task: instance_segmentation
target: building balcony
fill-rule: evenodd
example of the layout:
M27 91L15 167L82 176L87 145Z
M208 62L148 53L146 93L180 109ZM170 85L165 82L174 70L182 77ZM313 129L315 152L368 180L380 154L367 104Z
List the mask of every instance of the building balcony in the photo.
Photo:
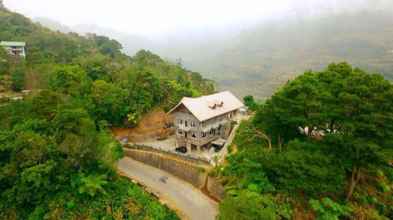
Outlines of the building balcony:
M228 125L229 122L230 124L230 122L226 120L224 121L217 122L210 124L204 126L204 128L203 126L201 130L204 132L209 132L210 130L219 128L220 126L222 127Z

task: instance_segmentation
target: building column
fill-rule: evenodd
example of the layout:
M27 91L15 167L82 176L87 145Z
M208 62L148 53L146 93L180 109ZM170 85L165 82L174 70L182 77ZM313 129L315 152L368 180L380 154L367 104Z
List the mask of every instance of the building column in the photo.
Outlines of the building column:
M187 151L188 153L192 152L191 145L191 143L187 142L186 141L186 145Z

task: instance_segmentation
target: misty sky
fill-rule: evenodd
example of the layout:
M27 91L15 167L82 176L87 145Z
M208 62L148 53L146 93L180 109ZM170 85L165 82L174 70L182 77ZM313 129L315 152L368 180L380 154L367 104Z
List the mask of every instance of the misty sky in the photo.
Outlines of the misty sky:
M238 26L256 23L266 19L276 18L300 15L310 15L319 13L325 11L335 11L344 9L363 8L380 8L393 7L392 0L154 0L47 0L4 0L5 5L12 10L19 12L30 17L44 17L52 19L66 25L71 26L82 24L91 24L113 29L118 31L136 34L147 35L174 32L180 29L186 29L221 28L229 26Z

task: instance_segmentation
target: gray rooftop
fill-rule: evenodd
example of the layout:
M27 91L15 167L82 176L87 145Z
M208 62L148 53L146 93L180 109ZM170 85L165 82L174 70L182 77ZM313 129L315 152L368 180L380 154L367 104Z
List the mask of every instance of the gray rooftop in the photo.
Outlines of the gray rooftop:
M200 122L202 122L215 117L238 109L244 106L242 102L238 98L228 91L223 91L225 92L221 92L206 96L202 96L197 98L193 98L185 97L181 100L181 102L168 112L170 113L176 110L180 105L184 105Z
M5 41L1 41L0 44L0 46L12 46L21 47L25 47L26 43L24 42L19 42Z

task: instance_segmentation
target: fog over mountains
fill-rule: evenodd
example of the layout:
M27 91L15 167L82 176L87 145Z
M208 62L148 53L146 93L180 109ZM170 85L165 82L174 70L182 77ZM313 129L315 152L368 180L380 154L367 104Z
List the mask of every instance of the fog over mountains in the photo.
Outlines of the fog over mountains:
M92 32L114 38L122 43L126 53L133 54L140 49L148 49L174 62L180 61L187 68L198 71L217 82L220 89L230 89L241 96L251 94L263 99L271 95L279 85L308 69L318 70L324 68L328 63L346 61L356 66L384 74L388 79L393 79L393 1L383 1L348 1L327 5L312 4L295 6L286 14L279 17L270 17L253 23L229 25L221 28L205 27L184 27L175 32L152 36L132 35L94 25L79 25L72 27L68 27L46 18L36 18L35 20L50 28L65 32L74 31L82 34Z

